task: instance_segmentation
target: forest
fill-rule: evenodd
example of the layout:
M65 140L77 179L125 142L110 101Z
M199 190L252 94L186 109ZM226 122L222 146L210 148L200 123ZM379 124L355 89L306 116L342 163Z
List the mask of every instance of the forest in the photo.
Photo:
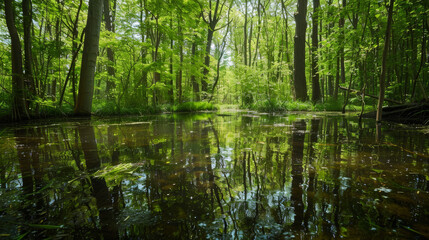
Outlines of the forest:
M429 0L2 0L0 6L0 239L368 239L429 239Z
M0 116L10 121L62 115L121 114L139 114L166 111L179 111L191 108L212 109L219 105L232 105L242 108L264 111L311 110L345 110L348 104L373 110L382 106L427 101L429 85L429 1L423 0L337 0L297 0L91 0L87 1L61 0L3 0L0 7Z

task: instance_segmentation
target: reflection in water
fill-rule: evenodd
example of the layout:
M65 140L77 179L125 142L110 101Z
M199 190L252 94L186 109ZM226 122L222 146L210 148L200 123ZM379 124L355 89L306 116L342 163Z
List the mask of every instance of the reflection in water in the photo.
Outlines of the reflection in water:
M0 203L0 235L12 238L26 237L32 239L48 238L105 239L218 239L353 238L409 238L422 239L428 237L429 205L429 138L416 130L395 126L383 126L383 137L376 139L375 122L363 121L361 127L355 118L328 116L297 116L279 117L252 115L213 116L209 115L166 115L122 121L86 122L12 129L0 135L1 194Z
M42 168L40 167L39 154L39 146L41 143L41 134L35 129L16 129L15 132L17 156L18 156L19 168L21 173L22 187L22 200L21 205L22 217L32 223L44 222L45 206L40 190L43 188L42 177ZM47 237L38 228L36 231L32 231L29 235L35 238L42 238ZM23 229L25 232L30 230L25 225Z
M293 230L297 232L301 230L303 218L304 208L302 197L303 192L302 188L303 180L303 168L302 168L305 133L306 129L306 124L304 120L293 122L293 131L291 140L292 150L292 180L291 199L294 209L295 214L294 219L292 226Z
M91 186L91 191L92 195L96 200L96 205L98 210L99 216L99 221L101 229L101 233L104 239L118 239L118 233L116 221L114 214L113 204L112 199L112 195L107 187L105 179L91 176L90 178ZM85 162L89 173L93 173L101 168L101 162L98 153L97 145L95 137L94 130L93 126L88 125L84 125L78 127L82 150L85 158Z

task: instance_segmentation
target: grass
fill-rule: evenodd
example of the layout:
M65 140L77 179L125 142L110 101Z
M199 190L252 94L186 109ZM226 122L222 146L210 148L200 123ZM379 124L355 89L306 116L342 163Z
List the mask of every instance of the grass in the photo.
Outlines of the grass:
M169 105L169 104L154 106L121 106L120 108L113 102L107 102L103 103L97 104L93 107L94 114L98 116L104 116L127 115L136 115L153 114L160 113L165 111L176 112L187 112L208 111L217 110L216 106L210 103L206 102L188 102L176 105Z
M152 114L159 113L163 111L163 108L160 106L137 106L139 107L133 106L134 107L121 106L119 109L114 103L110 102L111 103L106 103L94 106L93 109L93 114L97 116L110 116L131 115L137 115Z
M219 108L218 107L211 103L205 102L187 102L181 104L172 106L170 107L170 111L175 112L188 112L207 111L211 111L216 110Z
M281 101L267 100L259 101L246 108L253 110L261 112L273 112L296 111L342 111L344 99L340 97L338 100L330 99L323 103L319 102L315 104L311 102L289 101L279 102ZM360 111L361 107L360 102L350 102L346 107L346 111ZM365 112L371 111L375 110L375 106L367 104L365 107Z
M106 116L141 115L161 113L166 111L173 112L192 112L205 111L224 110L239 109L240 105L222 105L218 106L207 102L188 102L176 105L140 106L122 106L118 107L114 102L100 101L93 104L93 115L102 117ZM344 101L341 95L338 100L330 99L322 103L313 104L312 102L288 101L264 100L256 102L249 106L241 106L241 108L263 112L275 112L298 111L342 111L342 106ZM41 105L39 111L40 114L31 118L49 118L73 116L73 108L68 105L64 105L60 108L54 105ZM346 111L361 111L361 104L360 100L351 98L346 108ZM11 109L6 107L0 109L0 122L7 122L11 121ZM366 101L365 112L375 111L375 101L370 99Z

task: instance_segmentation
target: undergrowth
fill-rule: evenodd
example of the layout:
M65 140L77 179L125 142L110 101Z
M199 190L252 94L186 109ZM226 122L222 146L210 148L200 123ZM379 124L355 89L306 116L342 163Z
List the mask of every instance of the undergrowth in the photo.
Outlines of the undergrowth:
M177 105L171 106L169 109L170 111L175 112L187 112L206 111L211 111L219 109L214 105L214 104L206 102L188 102Z
M329 99L323 103L319 102L315 104L309 101L304 102L298 101L285 101L267 100L259 101L248 106L243 106L241 107L262 112L273 112L296 111L342 111L344 100L341 96L337 100ZM360 102L352 101L346 106L346 111L360 111L361 107ZM367 104L365 107L365 112L369 111L373 111L375 108L370 101L371 105Z

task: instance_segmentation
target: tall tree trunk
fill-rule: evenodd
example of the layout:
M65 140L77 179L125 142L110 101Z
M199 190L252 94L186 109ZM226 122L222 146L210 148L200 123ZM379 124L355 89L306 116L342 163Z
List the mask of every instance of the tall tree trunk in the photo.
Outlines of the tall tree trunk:
M81 43L80 41L79 48L75 40L77 39L78 35L78 28L79 16L81 9L83 1L84 0L80 0L79 6L78 9L74 23L73 32L73 39L72 50L76 55L77 57L78 51L79 51L82 44L82 41L83 33L82 31ZM72 85L73 99L73 103L75 107L77 103L76 84L76 76L75 69L76 63L75 65L76 59L73 63L73 59L72 62Z
M6 22L9 33L11 40L11 46L12 68L12 84L13 106L13 120L18 121L24 119L29 119L28 111L25 100L25 88L23 76L22 55L21 43L18 34L15 24L15 16L13 6L13 0L4 0L5 10L5 14Z
M293 81L293 75L294 71L293 70L293 66L291 62L291 60L289 48L289 36L288 32L289 28L288 23L288 14L285 3L285 0L283 0L281 1L282 5L282 10L284 18L285 23L284 39L285 37L285 53L286 61L289 71L290 69L290 74L288 74L289 81L288 81L291 87L291 91L294 96L295 93ZM292 97L295 98L295 97L296 96Z
M320 0L313 0L313 19L312 40L312 101L315 102L321 100L321 96L319 80L318 65L318 43L319 45L318 38L318 23L320 7Z
M211 44L213 39L213 35L216 30L216 26L220 19L223 8L225 5L226 0L221 3L220 0L216 0L216 4L212 4L212 0L210 0L209 3L208 16L208 20L207 20L203 17L204 21L206 22L208 26L208 30L206 46L205 53L203 75L201 82L201 87L202 92L207 92L208 90L208 84L207 82L208 76L210 69L210 54ZM201 14L201 16L204 16L204 10ZM211 8L214 6L214 9Z
M24 77L24 83L27 88L31 93L33 98L36 94L36 91L34 82L34 78L32 68L32 60L33 62L32 53L32 40L31 36L32 22L32 7L31 0L23 0L22 3L23 18L24 36L24 52L25 56L24 61L24 68L25 72Z
M114 52L112 48L111 47L107 47L107 56L108 60L107 67L108 77L106 83L106 95L107 99L111 100L113 99L112 92L111 92L116 86L115 82L114 81L115 75L114 60L115 62ZM112 33L114 33L114 24L110 9L110 0L103 0L104 2L104 21L106 30ZM116 6L116 0L113 1L115 1L114 6Z
M210 54L211 46L213 38L215 24L214 26L210 26L211 24L209 26L206 45L204 62L203 77L201 81L201 91L203 92L207 92L208 88L208 85L207 80L210 68Z
M229 25L228 23L227 28L225 34L223 37L221 45L218 47L219 51L219 56L217 61L216 74L215 80L212 87L211 94L210 98L209 98L208 102L212 102L211 101L213 98L216 86L217 86L220 76L220 67L222 58L225 52L225 48L227 44L226 41L227 36L229 32ZM229 13L228 12L228 21L230 17ZM250 49L249 50L250 52Z
M297 100L304 101L308 100L307 89L305 71L305 41L307 24L306 20L307 6L307 0L298 0L297 11L295 14L296 27L296 31L294 39L294 81L295 95Z
M56 52L58 60L58 71L57 69L58 74L57 76L53 78L51 85L51 91L49 92L48 93L53 101L56 101L56 97L57 85L59 83L61 89L61 72L62 74L61 67L61 27L62 23L60 18L58 17L57 16L55 31L55 40Z
M329 73L327 77L327 85L326 89L327 91L327 95L332 96L334 95L334 78L331 72L333 72L332 70L332 66L331 61L329 61L328 66L328 71ZM334 22L332 21L327 24L326 25L327 30L326 33L326 39L329 39L331 34L331 29L333 28L334 24ZM330 19L332 14L331 10L332 0L328 0L328 7L327 14L327 18ZM328 57L329 58L331 50L329 48L326 50L326 54Z
M174 41L172 37L170 40L170 45L171 53L169 66L170 76L169 92L169 102L170 104L174 104L174 85L173 66L174 47ZM170 26L172 30L173 28L173 15L170 20Z
M147 32L145 28L147 28L147 24L146 23L148 20L147 14L146 12L145 20L143 20L144 7L143 0L139 0L140 8L140 32L142 39L141 38L142 44L146 42L147 38L146 34ZM143 107L148 105L147 90L147 80L148 74L147 70L143 67L141 81L141 86L138 86L138 88L141 87L141 95ZM141 57L143 66L146 63L147 47L142 47L141 52L142 57Z
M256 59L258 54L259 44L260 37L261 33L261 5L260 0L258 0L257 14L258 16L258 27L256 40L255 51L253 55L253 59L252 64L255 65L256 63ZM287 26L287 23L286 24Z
M390 3L388 11L388 18L386 32L385 39L385 43L382 58L382 67L379 85L379 97L377 107L376 121L381 123L382 117L382 109L384 100L385 90L385 80L387 68L386 63L388 53L392 23L392 16L393 12L394 0L390 0Z
M159 53L159 49L162 35L161 28L159 21L159 15L154 15L152 14L151 22L152 21L154 21L154 25L150 26L149 25L147 29L149 37L150 35L152 46L153 46L152 53L152 61L155 65L155 69L153 73L153 82L152 82L155 86L152 93L152 102L153 106L156 106L160 99L160 92L158 91L156 86L158 82L160 82L161 78L160 67L161 66ZM147 16L148 12L146 12Z
M194 100L195 101L200 101L199 86L199 85L196 79L195 73L192 70L191 77L191 83L193 88ZM196 51L196 41L192 42L191 57L192 58L191 61L192 64L190 65L195 65Z
M247 28L248 6L248 2L249 1L245 0L245 8L244 23L243 30L244 34L243 47L243 55L244 65L247 66Z
M176 89L177 101L179 104L182 103L182 87L183 69L182 71L183 65L183 56L184 58L183 49L183 36L181 24L182 20L182 14L180 10L179 9L178 27L179 41L179 50L180 60L179 67L177 71L176 78Z
M103 0L89 0L87 24L85 29L86 33L85 35L83 53L82 57L79 90L76 108L74 111L75 115L90 116L91 114L93 96L94 88L94 79L97 55L98 55L99 40L103 6Z
M340 58L341 76L341 83L345 83L345 67L344 48L344 44L345 40L344 33L344 27L345 21L344 16L345 14L346 0L343 0L342 3L341 17L339 21L340 35L340 47L339 54Z
M336 76L334 86L334 91L333 96L336 101L338 97L339 82L340 80L340 57L338 56L336 56Z

